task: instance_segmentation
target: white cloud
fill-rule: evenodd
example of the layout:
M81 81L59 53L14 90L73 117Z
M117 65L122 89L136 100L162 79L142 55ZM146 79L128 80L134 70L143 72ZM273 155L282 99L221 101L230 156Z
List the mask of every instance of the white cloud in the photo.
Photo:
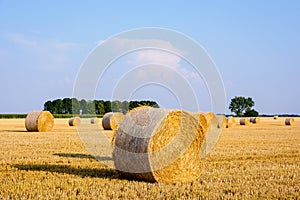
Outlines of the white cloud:
M140 50L133 53L129 56L128 60L128 64L135 66L137 66L151 64L163 65L168 67L172 69L181 75L185 78L196 82L201 82L202 80L198 73L188 68L183 66L182 58L180 56L173 54L172 53L160 50L149 50L145 49L147 50ZM144 75L139 77L147 76L147 74ZM160 74L159 70L156 74ZM168 77L171 78L173 77Z
M134 53L133 54L128 62L130 64L137 65L141 65L145 64L154 63L162 65L165 65L172 68L178 68L180 65L181 58L178 56L164 51L158 50L141 50Z
M37 41L27 38L24 36L19 34L15 34L10 37L13 43L16 43L14 44L24 46L31 47L36 47L37 45Z

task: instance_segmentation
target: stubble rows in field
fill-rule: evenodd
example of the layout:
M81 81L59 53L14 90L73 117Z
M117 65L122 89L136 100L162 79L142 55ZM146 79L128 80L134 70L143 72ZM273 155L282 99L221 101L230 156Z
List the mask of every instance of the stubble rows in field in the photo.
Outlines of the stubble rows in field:
M273 120L272 118L262 118L260 124L244 126L237 125L233 128L224 130L217 145L211 154L203 160L205 167L199 178L191 183L169 184L140 182L138 181L119 179L116 171L103 165L92 157L87 151L79 137L75 127L69 127L66 119L55 119L55 125L53 131L46 133L27 133L24 126L24 120L0 120L0 199L28 199L47 198L66 199L85 198L100 199L123 198L127 199L140 198L158 199L163 198L222 198L295 198L300 197L300 119L296 118L295 126L284 126L284 119ZM107 136L111 136L111 132L106 132Z

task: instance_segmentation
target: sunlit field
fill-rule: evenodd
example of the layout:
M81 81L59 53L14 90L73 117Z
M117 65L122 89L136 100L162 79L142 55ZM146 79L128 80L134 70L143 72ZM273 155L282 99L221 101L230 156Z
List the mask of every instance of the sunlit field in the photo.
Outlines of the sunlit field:
M206 166L197 179L190 183L169 184L157 183L150 183L139 181L120 179L115 170L104 166L91 156L80 139L75 127L69 127L66 119L55 119L55 124L52 132L26 132L23 119L0 119L0 199L110 199L114 198L131 199L139 198L160 199L173 199L177 198L188 199L206 198L204 199L228 198L249 199L300 198L300 118L295 118L295 124L291 126L284 126L284 118L275 119L271 118L261 118L260 123L243 126L238 125L229 129L224 129L217 145L211 153L203 161ZM111 136L112 132L108 131L106 135Z

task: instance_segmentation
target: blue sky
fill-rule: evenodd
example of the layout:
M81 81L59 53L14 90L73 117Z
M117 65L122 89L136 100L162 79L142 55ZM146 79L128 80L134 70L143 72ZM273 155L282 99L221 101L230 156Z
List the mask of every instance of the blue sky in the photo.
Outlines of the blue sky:
M298 80L300 73L300 2L291 0L241 1L69 1L16 1L0 0L0 90L2 91L0 103L0 113L26 113L35 109L42 109L45 101L59 98L72 97L74 82L79 71L81 65L99 41L103 41L120 32L136 28L149 27L158 27L172 29L180 32L190 37L204 47L217 66L224 82L228 104L231 98L239 95L252 97L256 104L254 108L262 114L285 113L295 113L300 114L300 96ZM167 107L179 106L174 95L165 90L154 85L136 91L132 98L157 99L162 106ZM204 110L209 110L209 104L208 91L201 86L197 96L204 101L199 103ZM96 99L110 99L109 87L104 87L100 81L98 88L105 88L96 92ZM117 74L119 70L115 67L107 77ZM195 88L197 83L193 83Z

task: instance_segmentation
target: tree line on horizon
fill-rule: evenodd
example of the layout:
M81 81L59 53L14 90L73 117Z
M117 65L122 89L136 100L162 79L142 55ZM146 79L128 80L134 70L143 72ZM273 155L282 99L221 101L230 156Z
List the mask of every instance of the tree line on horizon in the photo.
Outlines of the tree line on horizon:
M112 101L96 100L90 100L88 101L83 99L79 100L75 98L63 98L65 99L60 99L50 100L44 103L44 110L47 111L51 112L53 114L104 114L110 112L121 112L125 114L125 113L134 108L140 106L149 106L158 108L160 106L156 103L158 102L148 100L134 101L122 101L116 100Z

